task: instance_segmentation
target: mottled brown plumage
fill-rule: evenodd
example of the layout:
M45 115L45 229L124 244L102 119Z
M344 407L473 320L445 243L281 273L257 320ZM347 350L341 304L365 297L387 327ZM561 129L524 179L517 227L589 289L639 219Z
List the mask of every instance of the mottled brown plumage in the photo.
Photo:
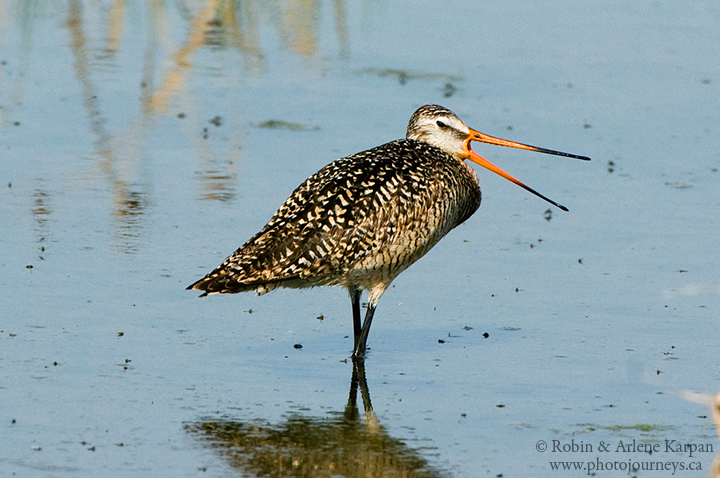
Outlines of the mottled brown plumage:
M265 227L214 270L187 288L205 291L202 295L251 291L263 294L279 287L299 288L330 285L346 287L351 294L355 333L354 357L364 357L366 339L378 299L397 276L425 254L447 233L470 217L480 207L481 195L476 172L463 160L480 158L468 147L471 140L491 142L486 135L480 138L450 111L440 106L426 105L416 111L409 122L406 139L398 140L330 163L300 185L279 209ZM362 290L368 290L368 309L362 328L360 324L359 299ZM518 143L504 144L517 147Z

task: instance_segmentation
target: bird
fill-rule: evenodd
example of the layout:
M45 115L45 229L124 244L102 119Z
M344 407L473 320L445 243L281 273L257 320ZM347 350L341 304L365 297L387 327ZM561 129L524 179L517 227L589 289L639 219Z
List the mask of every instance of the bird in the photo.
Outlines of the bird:
M370 328L379 299L396 277L423 256L449 232L472 216L481 204L481 192L477 173L465 160L470 161L490 170L565 211L566 207L544 196L478 155L470 146L472 141L522 149L583 160L591 160L587 157L537 147L493 137L470 128L456 115L445 107L430 104L418 108L410 118L405 137L332 162L304 181L279 208L266 225L206 276L186 288L203 291L202 297L211 294L255 291L259 296L278 288L308 288L318 286L341 286L349 292L352 307L354 339L352 360L364 360ZM363 291L367 291L367 309L361 325L361 298Z

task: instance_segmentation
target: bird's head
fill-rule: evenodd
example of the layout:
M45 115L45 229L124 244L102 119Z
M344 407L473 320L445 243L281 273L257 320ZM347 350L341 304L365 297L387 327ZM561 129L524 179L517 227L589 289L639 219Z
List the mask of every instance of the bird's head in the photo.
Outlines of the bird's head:
M565 207L542 195L491 163L472 150L470 142L475 141L562 156L585 160L591 160L587 157L555 151L493 137L479 132L470 128L451 111L439 105L426 105L419 108L412 116L408 125L406 137L408 139L427 143L440 149L459 160L469 160L496 173L563 210L568 211Z
M406 138L427 143L432 145L461 160L467 159L469 155L469 138L473 131L451 111L441 106L435 105L425 105L418 109L412 116L408 125Z

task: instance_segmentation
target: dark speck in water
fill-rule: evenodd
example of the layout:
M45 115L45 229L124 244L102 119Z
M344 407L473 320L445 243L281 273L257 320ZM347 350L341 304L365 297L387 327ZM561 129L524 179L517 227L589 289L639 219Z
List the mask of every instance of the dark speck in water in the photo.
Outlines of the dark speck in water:
M447 98L452 97L457 90L457 88L451 83L449 82L445 84L443 91L444 96Z

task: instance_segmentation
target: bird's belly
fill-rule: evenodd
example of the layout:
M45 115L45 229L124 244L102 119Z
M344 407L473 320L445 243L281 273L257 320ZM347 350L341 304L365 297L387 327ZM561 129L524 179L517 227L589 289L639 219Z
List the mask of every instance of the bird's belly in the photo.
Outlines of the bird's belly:
M408 229L404 234L387 237L385 241L374 244L363 258L354 263L343 277L341 285L348 287L352 286L367 290L372 289L380 283L388 285L402 272L426 254L452 228L444 227L432 227L428 229L424 228Z

